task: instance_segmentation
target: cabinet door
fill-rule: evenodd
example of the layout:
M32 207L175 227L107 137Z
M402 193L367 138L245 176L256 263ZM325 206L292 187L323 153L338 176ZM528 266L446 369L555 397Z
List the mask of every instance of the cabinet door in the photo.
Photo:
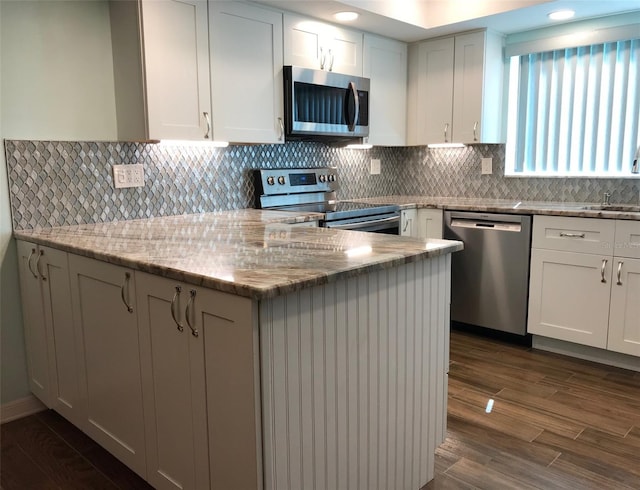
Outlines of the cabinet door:
M610 350L640 357L640 259L614 257L614 274L612 287L608 338L607 347Z
M541 249L532 249L529 300L528 333L536 334L552 338L600 348L606 348L609 313L609 298L612 273L612 257Z
M285 13L284 16L284 30L283 34L284 44L284 64L314 69L323 69L324 65L321 61L321 49L323 40L322 36L324 24L315 20L306 18L297 15Z
M211 489L237 489L250 490L262 488L262 454L260 432L260 416L259 345L256 303L246 298L214 291L199 289L194 302L194 326L205 333L206 383Z
M368 34L364 35L364 48L363 71L364 76L370 78L370 90L374 95L370 101L370 132L366 142L374 145L389 146L404 146L406 142L407 61L407 47L406 43Z
M414 237L417 236L417 227L416 223L417 217L417 209L407 209L401 211L400 236L410 236Z
M408 143L415 145L448 142L452 142L452 116L454 73L453 69L454 55L454 38L446 38L437 40L422 42L411 48L409 79L409 99L408 110L409 114Z
M190 297L190 287L157 276L136 272L137 306L141 337L141 351L146 437L148 480L156 489L192 489L209 488L204 357L204 331L199 331L197 336L193 335L185 320Z
M360 77L363 76L363 33L340 28L336 27L332 27L327 34L327 40L324 49L328 58L325 64L325 69L336 72Z
M428 238L443 239L443 211L440 209L436 209L424 208L417 211L417 236L423 238Z
M49 350L53 352L52 357L54 361L51 378L56 380L52 385L53 408L67 419L80 427L84 427L84 414L80 395L78 354L81 347L76 344L77 338L74 326L72 309L68 259L67 253L47 247L40 247L41 259L38 270L41 279L45 317L48 329L52 334Z
M75 255L69 255L73 313L83 351L80 364L80 376L82 395L86 405L85 431L91 437L140 475L146 479L146 468L144 448L144 430L138 328L135 312L135 283L132 271L126 268Z
M484 64L484 32L477 32L464 35L455 36L454 63L453 109L453 141L467 143L480 141L482 105Z
M213 111L213 129L216 140L255 143L284 143L283 110L283 81L282 14L239 2L210 2L211 45L211 75Z
M320 69L358 76L362 76L363 70L363 36L361 32L344 29L309 18L287 13L284 17L284 64L316 69Z
M199 140L211 138L210 124L211 108L209 70L207 0L142 0L142 26L149 137L153 139L174 139Z
M38 245L22 241L17 241L17 246L19 261L19 271L27 362L29 385L31 392L50 408L53 406L53 398L55 379L55 361L52 357L54 352L48 347L53 344L52 333L47 328L39 274L36 268L36 263L40 258Z

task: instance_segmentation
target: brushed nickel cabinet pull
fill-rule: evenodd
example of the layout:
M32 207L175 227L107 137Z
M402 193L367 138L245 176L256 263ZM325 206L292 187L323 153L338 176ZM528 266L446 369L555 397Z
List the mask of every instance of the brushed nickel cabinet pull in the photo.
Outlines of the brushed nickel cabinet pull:
M608 262L607 258L602 260L601 273L601 281L602 283L606 283L605 272L606 266Z
M478 141L477 136L477 131L478 121L474 122L473 131L473 141L476 142Z
M330 62L329 66L328 71L332 71L334 62L334 54L333 54L331 49L329 49L328 52L328 54Z
M585 238L586 234L584 233L574 233L560 232L559 236L561 237L576 238Z
M205 139L209 139L210 138L211 128L211 124L210 117L208 112L203 112L203 113L207 127L206 132L204 136Z
M445 123L444 130L444 139L445 143L448 142L448 135L449 123Z
M43 281L47 281L47 278L40 268L40 262L42 258L44 255L44 250L41 249L39 253L38 257L36 261L36 270L38 274L39 274Z
M173 298L171 302L171 314L172 318L176 325L178 330L181 332L185 329L176 316L176 304L182 290L181 286L175 286L175 292Z
M622 267L624 263L623 261L619 261L618 263L617 274L617 285L622 285L621 278Z
M284 125L282 117L278 117L278 121L280 130L280 135L278 139L279 141L283 141L285 136L285 132Z
M320 47L320 69L323 70L325 65L326 55L324 52L324 51L323 47Z
M408 219L405 221L405 225L403 229L403 233L406 232L412 219Z
M133 313L133 308L129 302L129 282L131 276L129 272L125 272L125 279L121 287L121 298L129 313ZM126 288L126 293L124 292Z
M30 253L27 259L27 263L29 271L31 272L34 277L34 278L38 279L38 275L34 271L32 267L31 260L35 253L36 255L36 249L34 248L32 248Z
M192 310L191 308L195 299L196 294L196 290L191 289L190 292L190 296L189 301L186 308L185 315L187 324L191 330L193 336L198 338L199 333L197 329L193 325L190 318L192 315Z

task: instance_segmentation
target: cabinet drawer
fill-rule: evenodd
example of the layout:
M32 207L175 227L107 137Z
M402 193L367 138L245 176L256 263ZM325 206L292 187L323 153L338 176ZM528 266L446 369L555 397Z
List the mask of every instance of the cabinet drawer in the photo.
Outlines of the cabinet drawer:
M532 247L536 248L586 253L613 255L613 244L615 233L615 220L550 216L534 216Z
M615 227L615 244L614 255L619 257L640 258L640 221L617 220Z

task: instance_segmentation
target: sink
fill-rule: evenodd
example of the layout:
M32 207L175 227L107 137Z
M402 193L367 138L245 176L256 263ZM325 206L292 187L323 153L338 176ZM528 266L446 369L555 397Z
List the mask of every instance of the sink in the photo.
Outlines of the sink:
M614 212L621 212L636 213L640 212L640 205L589 205L581 207L581 209L586 210L611 211Z

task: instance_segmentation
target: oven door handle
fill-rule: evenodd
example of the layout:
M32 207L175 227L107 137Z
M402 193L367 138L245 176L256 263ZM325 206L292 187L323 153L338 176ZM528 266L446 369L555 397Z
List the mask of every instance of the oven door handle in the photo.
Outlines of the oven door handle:
M369 227L373 225L399 223L400 219L399 215L394 217L392 217L375 220L369 220L355 223L341 224L337 224L325 223L325 227L330 228L337 229L356 230L361 228L365 228Z

